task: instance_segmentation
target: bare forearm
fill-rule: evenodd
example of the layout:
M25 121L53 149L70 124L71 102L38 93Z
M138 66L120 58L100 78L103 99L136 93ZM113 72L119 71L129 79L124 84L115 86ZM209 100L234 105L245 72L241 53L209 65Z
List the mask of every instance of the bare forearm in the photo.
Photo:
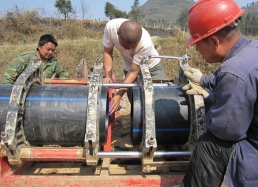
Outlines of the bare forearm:
M138 75L139 71L139 67L137 65L133 64L130 70L127 74L125 79L124 79L123 83L133 83L136 79ZM124 94L128 89L129 88L120 88L119 91Z
M104 50L103 57L104 64L105 74L107 76L112 77L112 69L113 63L112 54L111 52L113 51L110 51Z

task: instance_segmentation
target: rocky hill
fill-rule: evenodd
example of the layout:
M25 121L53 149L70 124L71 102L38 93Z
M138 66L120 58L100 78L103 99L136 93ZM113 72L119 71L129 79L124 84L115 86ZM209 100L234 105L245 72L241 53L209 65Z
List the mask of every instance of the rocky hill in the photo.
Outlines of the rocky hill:
M247 13L251 13L257 15L258 15L258 0L257 2L253 4L249 4L248 6L242 7L245 9L246 13L247 15Z
M189 8L194 4L194 0L148 0L147 2L140 7L143 12L145 16L142 21L145 24L152 24L156 23L157 24L162 23L160 22L165 23L173 25L179 17L180 13L184 10Z
M142 18L141 23L146 26L152 26L152 27L156 25L157 27L161 28L160 24L169 25L174 25L179 17L179 16L182 11L186 11L195 3L194 0L149 0L144 4L140 7L140 8L145 16L146 17ZM256 2L250 3L243 7L246 11L245 15L247 15L247 13L251 13L257 15L258 15L258 1Z

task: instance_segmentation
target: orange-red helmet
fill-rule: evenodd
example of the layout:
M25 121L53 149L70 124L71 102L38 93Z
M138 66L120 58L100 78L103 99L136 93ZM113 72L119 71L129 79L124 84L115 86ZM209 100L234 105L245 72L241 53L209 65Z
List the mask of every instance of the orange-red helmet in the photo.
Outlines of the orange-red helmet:
M243 14L245 10L244 9L240 9L238 5L236 4L234 0L200 0L194 4L189 10L188 15L188 26L191 37L187 40L186 45L191 45L211 35L233 22Z

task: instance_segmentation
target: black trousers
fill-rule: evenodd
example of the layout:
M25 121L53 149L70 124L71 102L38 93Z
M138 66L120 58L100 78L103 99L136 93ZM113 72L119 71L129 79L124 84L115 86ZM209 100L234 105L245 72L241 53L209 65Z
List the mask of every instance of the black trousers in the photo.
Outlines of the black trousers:
M226 141L219 139L211 133L212 132L207 131L200 137L195 148L189 165L181 186L182 187L220 187L223 181L229 159L231 154L235 147L236 142Z

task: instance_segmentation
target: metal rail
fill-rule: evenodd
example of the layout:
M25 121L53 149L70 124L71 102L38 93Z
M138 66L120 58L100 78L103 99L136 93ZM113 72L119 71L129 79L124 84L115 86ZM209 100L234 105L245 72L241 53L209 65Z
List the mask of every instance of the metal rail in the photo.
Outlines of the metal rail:
M98 152L98 157L101 158L142 158L142 152L124 151L114 151L112 152ZM154 156L152 157L156 158L173 157L178 157L191 156L191 152L187 151L180 151L172 152L164 151L160 151L158 152L154 152Z
M80 148L67 148L49 147L51 148L43 147L25 147L21 149L20 155L20 159L23 161L78 161L85 162L86 156L86 149L82 147ZM100 151L96 154L98 158L116 158L123 159L142 158L143 153L138 151ZM186 157L191 156L191 152L189 151L155 151L153 157L156 158L160 158L181 157ZM2 150L0 157L1 158L7 157L7 154L5 150Z
M105 83L101 86L105 87L114 88L129 88L134 87L139 85L135 83ZM159 83L154 83L153 86L156 87L161 86L159 87L171 85L167 83L163 83L157 84Z

